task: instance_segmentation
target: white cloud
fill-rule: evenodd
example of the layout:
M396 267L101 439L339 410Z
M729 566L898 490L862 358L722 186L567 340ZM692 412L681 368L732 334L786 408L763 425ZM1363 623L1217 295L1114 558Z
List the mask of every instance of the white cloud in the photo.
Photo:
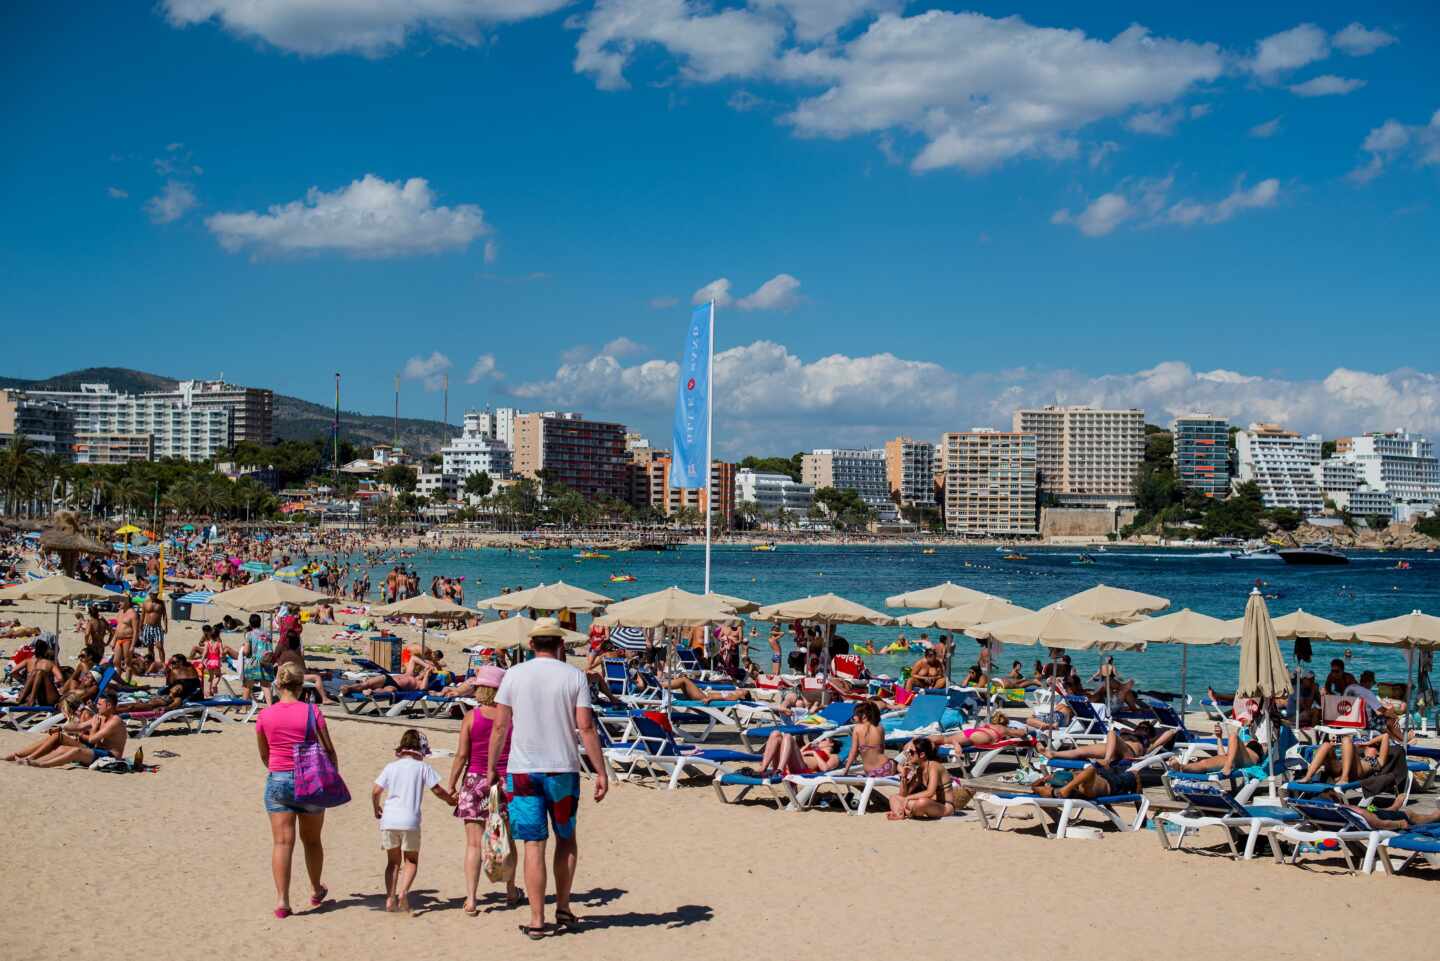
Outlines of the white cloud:
M518 21L548 14L567 5L570 0L161 0L170 23L181 28L213 20L236 35L261 39L279 48L303 54L357 53L368 56L381 56L402 46L413 32L428 31L448 42L471 44L479 42L487 25Z
M170 223L180 219L191 210L198 205L198 200L191 185L172 179L167 181L161 192L146 202L145 209L151 221L158 224Z
M1135 217L1138 212L1122 194L1108 193L1098 197L1078 214L1072 215L1068 209L1058 210L1051 218L1051 224L1073 224L1086 236L1095 237L1108 235L1122 223Z
M697 305L708 302L713 300L718 307L727 307L734 301L731 292L731 280L722 277L710 282L695 291L692 297L692 304Z
M650 308L657 310L663 310L675 307L679 302L678 298L671 296L657 296L649 299L648 304Z
M842 48L786 52L779 66L780 77L799 83L827 86L822 94L803 100L785 119L799 134L837 138L900 127L918 133L928 141L911 165L917 172L952 166L978 172L1024 154L1066 159L1079 151L1073 134L1090 123L1141 108L1154 109L1221 75L1224 59L1217 46L1153 37L1143 27L1133 26L1107 41L1086 36L1083 31L1035 27L1016 17L994 19L978 14L931 11L911 17L883 15Z
M575 71L592 76L599 88L613 90L629 87L623 71L639 49L646 46L662 46L680 61L683 75L695 81L710 82L722 79L752 77L762 73L777 51L785 35L785 26L776 18L746 9L727 8L716 11L697 0L598 0L588 13L572 18L571 25L582 30L573 64Z
M1198 371L1174 360L1143 370L1094 376L1075 371L1027 368L961 373L928 361L910 360L886 353L855 357L837 354L806 361L778 343L763 340L717 353L715 360L716 393L726 401L716 412L716 442L721 456L776 452L828 445L875 445L901 432L928 438L974 425L1009 426L1014 408L1043 402L1143 407L1149 422L1165 424L1177 414L1198 408L1212 410L1239 425L1269 420L1332 437L1404 423L1416 431L1440 432L1440 374L1406 370L1376 373L1339 368L1322 379L1287 379L1228 370ZM562 365L551 378L518 386L515 394L546 406L580 409L623 421L653 436L664 436L669 422L677 367L674 362L651 360L628 366L602 355L577 365Z
M1364 86L1366 82L1358 79L1346 78L1331 74L1324 74L1299 84L1290 85L1288 89L1296 95L1307 98L1337 95L1345 95Z
M1110 155L1116 152L1120 149L1119 145L1113 141L1104 141L1091 147L1088 153L1088 164L1091 169L1095 169L1104 165Z
M1086 236L1101 237L1111 233L1122 224L1133 221L1148 226L1163 224L1195 225L1224 223L1245 210L1274 206L1280 194L1280 182L1273 178L1265 180L1248 189L1239 183L1229 195L1217 202L1207 203L1184 199L1171 203L1168 198L1173 184L1173 176L1162 179L1136 178L1124 180L1115 190L1100 196L1078 213L1063 208L1051 216L1051 223L1073 225Z
M789 310L798 304L800 300L799 290L801 281L786 273L781 273L764 283L751 294L736 301L735 306L743 310Z
M1347 176L1356 183L1366 183L1380 175L1389 164L1405 155L1413 156L1416 165L1421 167L1440 164L1440 110L1437 110L1426 125L1406 125L1392 118L1370 131L1363 142L1361 149L1369 154L1369 160Z
M1161 136L1167 136L1173 133L1180 122L1186 115L1186 111L1180 107L1168 110L1141 111L1126 119L1125 126L1133 132Z
M751 5L756 8L781 10L792 20L795 39L806 43L824 40L858 19L880 13L898 13L904 8L906 0L751 0Z
M493 239L487 239L483 247L483 259L486 264L492 264L498 259L500 250L499 243Z
M1327 58L1330 51L1327 33L1313 23L1304 23L1291 29L1267 37L1259 42L1255 55L1249 65L1252 70L1263 78L1271 78L1278 74Z
M403 379L422 381L426 391L438 391L442 388L444 376L453 365L450 359L440 351L433 351L428 357L416 356L409 358L400 372Z
M467 373L466 384L475 384L486 378L497 380L503 379L503 375L499 369L494 354L486 353L478 356Z
M1167 209L1165 217L1170 222L1189 226L1196 223L1216 224L1228 221L1240 212L1274 206L1279 196L1280 188L1278 179L1269 178L1248 189L1238 186L1227 196L1220 201L1208 204L1187 200L1180 201Z
M452 207L436 206L434 193L423 178L389 182L370 174L332 193L311 186L304 199L270 207L266 212L219 213L206 219L206 224L225 249L235 251L250 247L258 256L333 252L361 258L380 258L434 253L465 248L476 238L490 232L480 207L466 203Z
M1383 47L1397 42L1397 38L1381 29L1370 30L1357 22L1353 22L1332 36L1332 41L1335 47L1352 56L1366 56Z
M106 188L108 196L114 199L123 199L128 198L129 194L128 191L118 187L110 186Z
M600 354L620 359L648 352L648 347L627 337L621 336L606 343L601 349Z
M1280 131L1282 117L1277 117L1253 126L1249 130L1249 134L1252 138L1261 139L1268 139L1274 136Z

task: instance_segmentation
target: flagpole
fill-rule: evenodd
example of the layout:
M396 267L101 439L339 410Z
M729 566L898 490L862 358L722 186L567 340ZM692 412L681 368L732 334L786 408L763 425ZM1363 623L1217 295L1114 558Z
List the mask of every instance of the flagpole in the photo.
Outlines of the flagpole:
M711 590L711 561L713 494L712 484L713 470L712 450L713 408L713 368L714 346L715 305L713 298L710 304L706 383L707 392L706 411L707 419L705 469L706 510L705 519L705 556L704 593L709 594Z

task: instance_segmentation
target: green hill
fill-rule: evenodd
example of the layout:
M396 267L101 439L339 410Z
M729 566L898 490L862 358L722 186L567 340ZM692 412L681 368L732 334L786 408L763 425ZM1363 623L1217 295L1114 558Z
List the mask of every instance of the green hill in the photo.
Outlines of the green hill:
M42 379L0 378L0 388L43 390L77 390L82 383L107 383L115 390L131 393L174 389L178 379L132 369L100 367L69 372ZM274 429L277 440L309 440L315 438L329 438L333 416L333 408L277 393L274 397ZM459 432L454 426L427 419L401 418L398 423L400 444L411 452L424 454L436 451ZM363 448L375 443L391 443L394 432L392 417L341 410L341 438Z

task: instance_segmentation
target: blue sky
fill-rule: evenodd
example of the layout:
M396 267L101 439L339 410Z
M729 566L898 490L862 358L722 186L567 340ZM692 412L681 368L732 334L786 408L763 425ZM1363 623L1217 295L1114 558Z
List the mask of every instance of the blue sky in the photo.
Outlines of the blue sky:
M707 284L720 283L717 440L725 451L873 442L885 436L1005 423L1016 402L1064 401L1142 404L1156 421L1199 404L1241 420L1268 417L1331 433L1405 425L1440 433L1434 268L1440 175L1440 20L1431 4L1116 5L939 6L888 0L585 0L165 0L154 4L9 4L3 17L6 147L0 162L3 374L35 377L83 366L119 364L179 376L218 376L326 402L335 370L345 374L347 408L388 411L393 374L406 371L402 413L439 416L434 373L449 370L452 412L485 403L572 407L634 424L665 443L675 357L690 301Z

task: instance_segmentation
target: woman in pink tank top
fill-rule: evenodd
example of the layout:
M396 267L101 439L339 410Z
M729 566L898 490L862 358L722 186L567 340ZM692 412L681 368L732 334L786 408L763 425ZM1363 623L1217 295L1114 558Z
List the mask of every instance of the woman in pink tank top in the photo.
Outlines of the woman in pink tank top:
M449 790L460 798L454 815L463 820L466 834L466 851L465 858L466 888L465 913L472 916L478 913L475 903L481 871L481 852L485 821L489 815L490 785L486 778L490 741L495 714L494 699L505 672L500 667L488 665L478 669L475 673L477 707L465 715L459 734L459 741L450 775ZM508 731L495 766L502 796L510 747L510 736ZM512 907L520 902L513 876L507 880L507 904Z

